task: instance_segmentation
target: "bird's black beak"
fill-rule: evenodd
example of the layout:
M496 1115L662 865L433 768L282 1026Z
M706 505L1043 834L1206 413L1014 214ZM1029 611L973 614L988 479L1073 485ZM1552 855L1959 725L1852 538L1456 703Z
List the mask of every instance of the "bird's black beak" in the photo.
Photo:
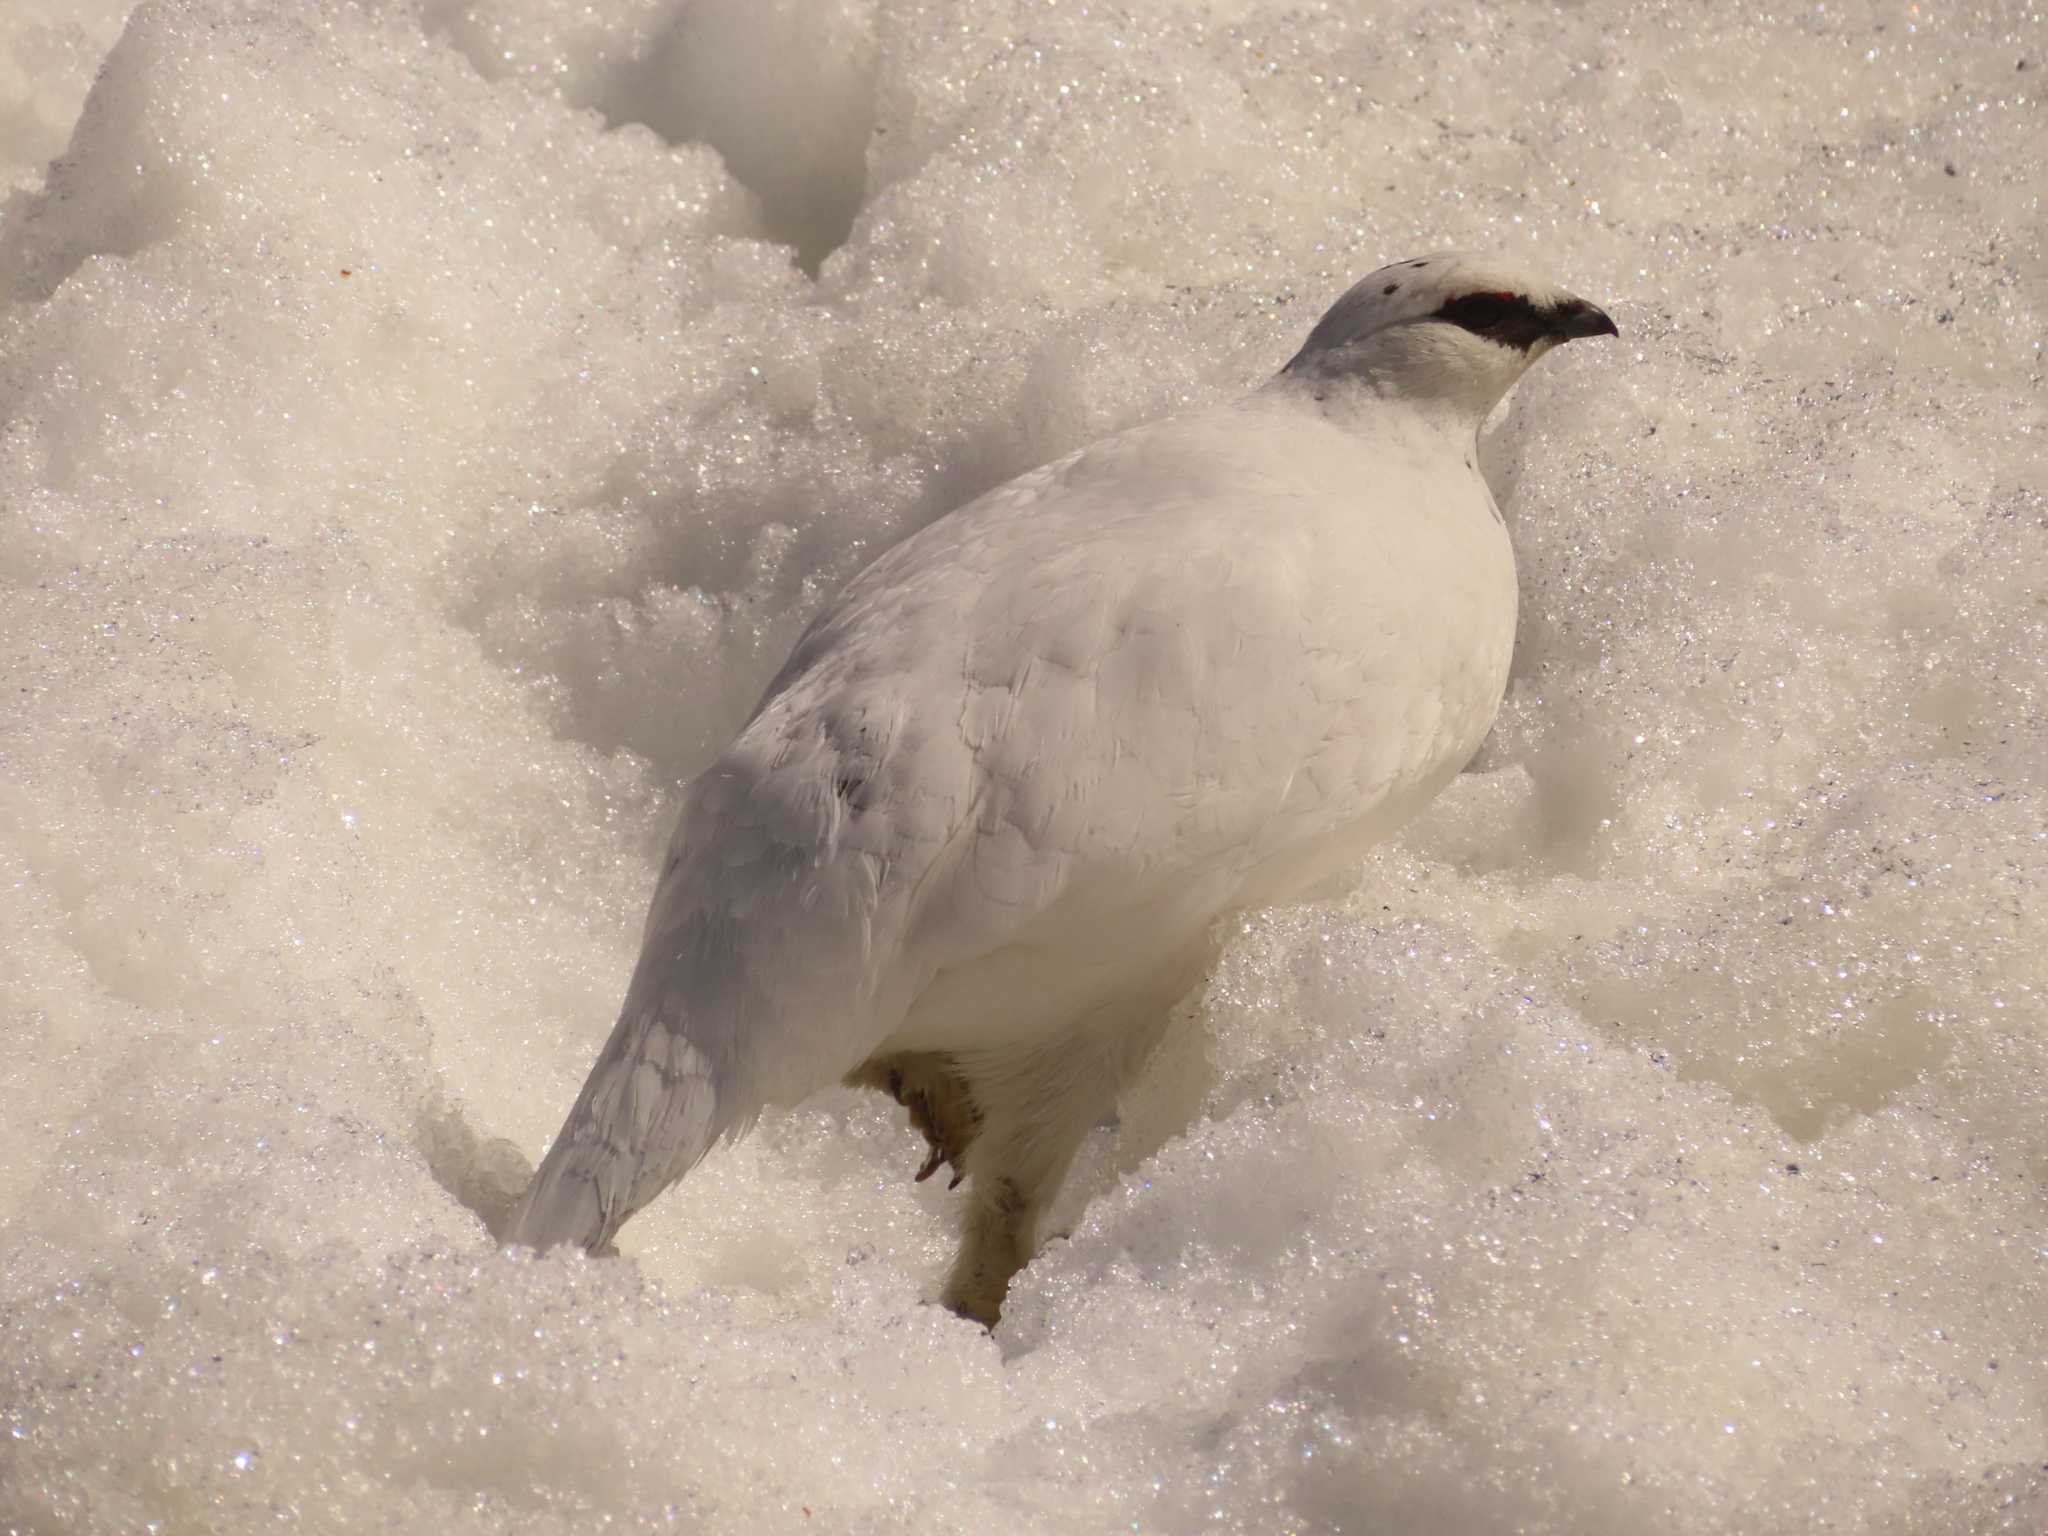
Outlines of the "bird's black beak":
M1610 316L1600 308L1585 301L1573 298L1565 300L1549 311L1552 334L1562 341L1603 336L1619 336L1618 328Z

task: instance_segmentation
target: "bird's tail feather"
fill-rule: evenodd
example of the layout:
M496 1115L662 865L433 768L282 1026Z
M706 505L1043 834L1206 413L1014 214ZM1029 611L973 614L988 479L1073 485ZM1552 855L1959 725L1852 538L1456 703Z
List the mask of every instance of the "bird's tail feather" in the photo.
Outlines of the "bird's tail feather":
M719 1096L707 1059L667 1022L652 1017L638 1021L620 1020L555 1141L534 1176L514 1216L507 1241L543 1251L566 1243L597 1251L607 1247L623 1222L701 1159L719 1132Z

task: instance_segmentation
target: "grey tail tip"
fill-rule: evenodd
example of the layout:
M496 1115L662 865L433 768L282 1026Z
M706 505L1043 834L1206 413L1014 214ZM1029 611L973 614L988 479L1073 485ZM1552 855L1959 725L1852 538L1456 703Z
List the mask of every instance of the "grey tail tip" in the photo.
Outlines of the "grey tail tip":
M515 1213L505 1239L506 1244L527 1247L543 1254L557 1247L574 1246L595 1253L608 1252L617 1225L602 1198L597 1180L583 1173L565 1171L544 1161Z

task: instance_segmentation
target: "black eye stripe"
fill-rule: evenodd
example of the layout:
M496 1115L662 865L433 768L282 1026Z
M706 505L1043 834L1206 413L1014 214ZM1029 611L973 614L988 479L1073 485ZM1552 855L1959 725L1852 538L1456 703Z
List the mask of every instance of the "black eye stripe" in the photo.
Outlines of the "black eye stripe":
M1439 315L1469 329L1482 330L1499 324L1515 301L1512 295L1493 293L1473 293L1450 301L1438 311Z
M1540 309L1524 295L1482 292L1464 295L1446 302L1433 317L1462 327L1497 343L1525 350L1541 337L1556 333L1556 316L1551 311Z

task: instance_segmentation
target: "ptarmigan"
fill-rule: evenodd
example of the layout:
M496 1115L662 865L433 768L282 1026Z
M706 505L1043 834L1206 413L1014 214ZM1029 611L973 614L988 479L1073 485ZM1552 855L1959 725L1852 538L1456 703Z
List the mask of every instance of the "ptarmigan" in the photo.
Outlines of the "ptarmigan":
M1444 252L1377 270L1338 300L1277 378L1241 401L1126 431L1000 486L915 534L871 565L815 620L735 741L687 789L620 1018L514 1218L512 1242L604 1248L625 1220L761 1111L845 1080L891 1093L931 1143L922 1178L944 1160L969 1181L964 1241L943 1296L956 1311L991 1324L1079 1144L1159 1037L1169 1010L1212 961L1219 916L1293 895L1345 866L1434 795L1475 752L1502 699L1516 623L1516 581L1509 536L1474 459L1478 425L1531 363L1558 341L1618 333L1607 313L1506 263Z

